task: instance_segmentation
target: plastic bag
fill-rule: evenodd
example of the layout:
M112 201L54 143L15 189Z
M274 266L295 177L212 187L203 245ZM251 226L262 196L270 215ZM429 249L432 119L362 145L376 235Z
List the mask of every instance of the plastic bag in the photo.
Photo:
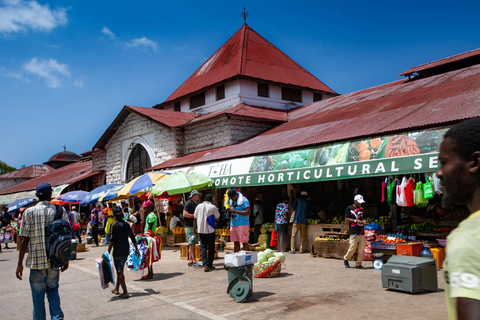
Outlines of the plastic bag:
M270 247L277 247L277 240L278 236L277 231L273 231L271 234Z
M425 198L424 195L423 183L422 182L418 182L416 185L416 189L414 191L414 203L416 207L422 208L427 206L429 202L428 203L428 199Z
M433 198L434 194L433 190L433 186L431 182L425 182L427 183L423 184L423 194L425 199L429 199Z
M140 269L141 258L140 255L138 255L134 254L132 258L132 266L135 272L142 272L144 271Z

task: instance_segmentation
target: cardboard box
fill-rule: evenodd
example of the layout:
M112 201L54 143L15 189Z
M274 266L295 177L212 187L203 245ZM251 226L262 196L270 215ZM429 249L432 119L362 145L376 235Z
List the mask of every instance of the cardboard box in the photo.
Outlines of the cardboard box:
M236 253L226 254L225 257L225 265L242 266L246 265L255 264L257 261L257 253L253 251L240 251Z
M86 248L86 246L85 242L80 243L82 244L77 244L77 252L84 252Z
M422 251L424 246L422 242L411 242L407 243L397 243L397 255L410 256L414 256L419 257L421 252Z

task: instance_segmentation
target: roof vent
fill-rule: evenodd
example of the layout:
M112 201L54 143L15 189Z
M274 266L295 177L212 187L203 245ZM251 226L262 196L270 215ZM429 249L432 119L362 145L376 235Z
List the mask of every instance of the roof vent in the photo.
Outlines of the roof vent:
M471 51L470 51L435 61L414 67L398 75L401 76L408 76L409 78L414 77L421 77L423 78L445 73L448 72L465 68L473 65L480 64L480 49L476 49Z

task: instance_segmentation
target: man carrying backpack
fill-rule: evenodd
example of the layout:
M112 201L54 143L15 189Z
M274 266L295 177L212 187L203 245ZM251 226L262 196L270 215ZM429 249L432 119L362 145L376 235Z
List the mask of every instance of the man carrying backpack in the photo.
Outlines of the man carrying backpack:
M18 265L16 271L16 277L21 280L23 275L23 259L28 247L29 249L26 262L26 266L31 269L29 280L32 293L33 307L33 319L46 319L45 302L45 293L47 296L51 319L63 319L64 315L60 306L60 300L58 290L59 284L59 270L54 270L51 265L50 259L47 255L46 244L46 231L49 226L54 221L57 210L56 206L50 203L52 192L52 188L50 184L46 183L41 183L36 188L36 194L39 200L36 206L29 208L24 212L19 233L20 239L20 245ZM63 208L59 207L61 218L68 223L69 221L67 214ZM64 272L69 266L67 257L65 265L59 269Z

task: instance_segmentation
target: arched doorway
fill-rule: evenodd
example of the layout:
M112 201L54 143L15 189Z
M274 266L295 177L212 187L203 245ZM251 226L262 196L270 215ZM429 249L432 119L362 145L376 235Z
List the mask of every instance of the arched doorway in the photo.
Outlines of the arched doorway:
M131 153L127 162L126 179L127 182L145 173L147 168L151 167L151 162L148 153L144 147L140 144L136 144Z

